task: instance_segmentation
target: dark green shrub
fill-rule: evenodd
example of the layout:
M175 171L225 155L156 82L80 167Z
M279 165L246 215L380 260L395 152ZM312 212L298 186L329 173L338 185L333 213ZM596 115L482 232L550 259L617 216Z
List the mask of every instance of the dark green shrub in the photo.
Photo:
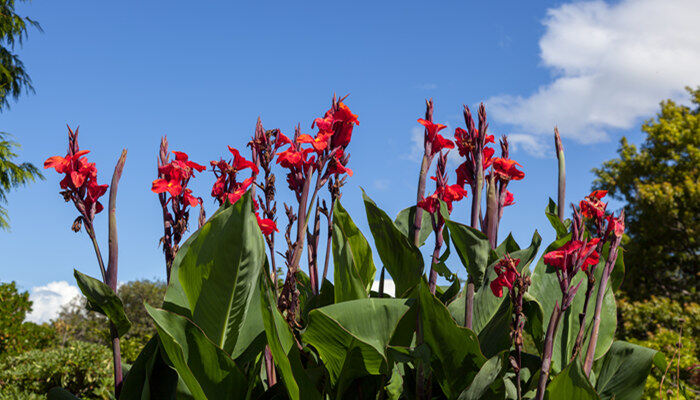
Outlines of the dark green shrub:
M82 399L109 399L112 372L111 355L107 348L101 345L75 341L69 343L65 346L42 350L32 350L16 356L7 357L0 362L0 396L10 396L14 393L45 395L50 388L57 386L63 387Z

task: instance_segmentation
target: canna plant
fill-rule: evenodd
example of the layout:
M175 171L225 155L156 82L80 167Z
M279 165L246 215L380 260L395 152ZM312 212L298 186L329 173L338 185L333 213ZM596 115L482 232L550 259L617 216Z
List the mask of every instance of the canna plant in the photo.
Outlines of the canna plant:
M189 225L189 209L203 203L186 185L195 175L206 176L205 168L178 151L171 161L166 138L160 144L157 179L152 184L163 210L165 264L168 287L163 304L145 304L159 332L147 344L125 374L119 367L118 337L129 327L112 286L116 281L116 226L113 200L125 153L118 164L110 193L110 267L104 270L94 232L94 218L102 208L96 200L108 189L96 183L96 170L77 147L77 131L70 134L68 156L48 159L45 165L67 175L61 183L65 199L73 201L80 214L73 227L83 226L93 241L103 273L103 282L75 273L91 309L105 314L114 328L115 397L121 399L546 399L640 399L651 367L666 368L663 354L632 344L613 340L616 324L615 294L624 276L623 250L624 216L607 213L604 192L596 191L572 207L572 219L565 219L565 153L558 131L554 130L559 172L557 203L550 199L545 211L557 237L537 260L542 239L536 230L529 245L522 247L509 234L499 243L499 226L506 207L516 204L509 184L526 178L522 166L510 157L507 136L499 138L500 157L495 157L495 135L489 135L486 108L480 105L476 122L467 106L463 107L466 128L457 127L451 139L443 133L447 126L434 122L434 103L430 99L420 123L426 130L416 198L393 219L363 192L366 216L374 247L342 204L342 188L353 173L349 166L349 146L359 121L342 98L333 97L330 109L310 124L310 134L297 125L290 138L277 129L265 130L259 119L245 155L242 148L228 147L232 158L209 162L214 182L210 193L220 208L207 219L200 210L198 228L185 239ZM277 215L277 173L284 173L295 204L284 204L284 220ZM468 278L462 282L447 264L454 250ZM470 216L453 214L453 202L471 199ZM447 154L455 149L463 159L454 172L448 169ZM383 292L386 273L395 281L395 296ZM426 185L435 160L434 192L426 196ZM371 290L376 273L375 258L381 262L379 291ZM49 398L73 398L68 392L56 387ZM423 248L432 236L433 251L424 257ZM319 249L326 248L321 272ZM321 233L322 215L327 224L325 235ZM332 260L333 280L327 273ZM439 276L449 284L440 287Z

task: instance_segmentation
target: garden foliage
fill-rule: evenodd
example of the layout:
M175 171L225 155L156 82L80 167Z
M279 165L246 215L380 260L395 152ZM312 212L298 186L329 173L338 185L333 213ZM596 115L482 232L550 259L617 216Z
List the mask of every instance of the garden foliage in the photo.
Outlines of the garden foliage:
M509 157L507 137L499 140L501 155L495 158L483 104L478 110L478 125L465 106L466 129L456 128L454 142L439 133L446 127L433 121L433 102L428 101L424 118L417 121L425 127L424 152L416 201L406 201L406 209L393 218L364 192L365 215L350 215L341 203L341 189L351 174L347 149L358 120L341 99L333 99L332 107L312 124L315 135L302 134L298 126L290 139L278 130L264 130L259 120L251 143L250 161L230 146L231 160L211 161L216 180L211 194L222 206L208 219L200 212L197 229L186 239L190 211L203 202L187 186L191 179L206 169L178 151L171 160L167 140L161 141L158 175L152 186L163 209L164 232L163 243L168 281L164 303L145 305L159 333L147 343L125 376L114 377L119 399L255 399L278 398L301 399L437 398L458 399L640 399L650 369L667 367L662 353L631 343L613 340L617 323L615 295L624 277L623 248L624 216L607 213L604 192L595 192L579 202L570 219L564 219L563 186L557 204L550 199L544 211L557 235L553 243L545 245L536 230L529 244L518 244L510 234L498 241L498 226L506 208L516 203L510 184L525 177L520 165ZM46 165L66 175L61 184L66 200L72 200L80 214L73 228L84 227L98 249L94 234L94 217L104 209L98 200L108 189L97 183L95 168L77 146L77 132L70 132L69 154L48 159ZM75 272L90 309L109 317L114 354L119 351L119 340L131 325L111 284L116 277L115 179L110 194L110 262L101 281ZM298 204L284 206L287 226L280 235L275 196L274 163L286 172L286 181ZM455 147L464 161L456 171L456 183L448 184L447 152ZM370 288L378 270L383 281L388 274L396 286L395 297ZM472 217L466 222L452 212L453 202L472 199ZM327 275L329 261L317 257L323 243L332 255L333 281ZM456 252L463 271L451 271L445 261ZM282 236L285 251L276 253L275 238ZM421 247L433 243L428 262L424 258ZM370 231L362 233L357 224L365 217ZM53 391L49 398L66 398L66 391ZM438 275L448 281L450 286L437 286ZM457 272L467 272L467 282L457 280ZM426 196L427 182L434 182L435 190ZM435 158L435 177L426 179ZM326 232L321 231L321 216L326 217ZM564 152L557 134L557 153ZM560 153L560 173L565 167Z

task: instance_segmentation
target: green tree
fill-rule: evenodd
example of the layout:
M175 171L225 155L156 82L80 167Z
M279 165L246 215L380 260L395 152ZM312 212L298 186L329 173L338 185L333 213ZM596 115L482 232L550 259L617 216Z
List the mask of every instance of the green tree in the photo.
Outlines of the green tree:
M40 325L30 322L24 322L26 315L32 310L32 302L29 298L29 292L18 292L15 282L0 283L0 356L18 354L28 350L46 348L56 343L56 333L51 327L45 324Z
M698 268L700 264L700 248L698 244L700 204L700 89L688 89L691 97L692 107L681 105L669 100L661 102L661 109L656 118L646 122L641 126L646 137L639 149L622 137L618 151L619 157L605 162L602 167L592 170L597 177L593 184L594 189L605 189L614 198L625 202L627 230L631 240L625 245L625 263L627 271L622 289L631 300L639 300L655 295L686 301L698 301Z
M9 98L17 99L23 91L33 91L32 83L23 63L14 51L17 45L22 45L23 41L27 36L29 27L32 26L40 30L42 29L37 22L27 17L22 17L15 12L16 0L0 0L0 112L9 106ZM20 0L20 2L24 2L28 0Z
M15 12L16 0L0 0L0 112L9 107L9 100L18 98L22 92L34 90L29 76L22 61L14 51L16 46L21 44L27 36L29 27L41 28L37 22L27 17L22 17ZM7 204L7 194L12 188L23 185L33 181L37 178L43 178L39 170L33 165L29 163L16 163L16 150L20 147L18 143L7 139L8 134L0 132L0 204ZM0 229L9 229L7 210L0 205Z
M130 330L121 339L123 357L126 362L133 362L144 345L156 332L151 318L145 310L144 303L161 306L167 285L161 281L139 280L125 283L118 288L118 294L124 305L124 310L132 324ZM70 340L77 340L96 343L108 344L110 340L109 330L104 317L100 314L85 310L85 299L80 297L63 307L54 325L64 343Z

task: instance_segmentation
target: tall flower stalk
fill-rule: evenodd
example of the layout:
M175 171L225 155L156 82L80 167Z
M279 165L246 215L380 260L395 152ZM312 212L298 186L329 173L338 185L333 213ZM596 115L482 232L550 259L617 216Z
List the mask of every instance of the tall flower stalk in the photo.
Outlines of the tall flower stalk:
M571 240L558 249L544 254L544 263L554 269L560 286L561 294L561 302L556 302L546 333L539 381L535 399L543 400L550 371L554 339L562 315L570 306L583 280L574 286L573 279L580 270L586 271L592 266L597 264L599 260L599 255L596 250L599 239L592 239L588 241L575 240L575 233ZM579 228L574 227L574 231Z
M166 265L166 278L169 283L171 275L172 264L184 234L188 229L190 207L194 207L202 204L202 199L193 195L191 189L187 188L189 182L195 175L195 171L202 172L206 167L189 160L187 153L174 151L175 159L170 161L167 137L161 138L158 161L158 178L152 182L152 192L156 193L160 202L163 216L164 236L159 240L163 247Z
M64 179L60 182L61 194L66 202L72 202L80 214L75 220L71 229L78 233L83 227L92 242L100 270L103 283L107 286L116 294L118 269L118 244L116 218L116 202L118 183L121 177L126 159L127 151L123 150L115 168L112 178L108 207L109 212L108 229L108 264L106 269L96 236L94 226L94 219L97 214L103 211L104 207L98 200L106 193L109 186L97 184L97 170L94 163L88 162L85 156L90 151L86 150L80 150L78 142L78 128L74 131L68 126L68 150L65 157L57 156L51 157L44 162L44 169L52 168L61 174L65 174ZM115 398L119 397L123 378L119 337L117 330L114 324L110 320L110 335L113 357L113 367L115 391Z
M463 114L466 126L466 130L459 127L455 129L455 142L460 156L467 158L457 169L457 181L463 188L467 183L471 187L472 195L470 226L475 229L481 229L481 207L484 182L484 172L491 164L491 159L495 150L485 145L494 142L494 137L487 134L488 126L485 108L482 102L479 107L478 114L479 124L476 128L471 112L467 106L463 104ZM473 320L473 304L475 289L473 277L467 277L465 312L465 326L472 330Z
M526 320L523 310L523 298L531 283L530 277L521 275L517 268L521 260L511 258L509 254L504 256L495 267L495 271L498 276L490 283L490 287L495 297L502 297L504 288L508 288L509 298L512 309L511 334L511 340L515 351L515 355L509 358L515 373L517 399L522 399L522 392L520 374L522 364L523 332L525 326Z

